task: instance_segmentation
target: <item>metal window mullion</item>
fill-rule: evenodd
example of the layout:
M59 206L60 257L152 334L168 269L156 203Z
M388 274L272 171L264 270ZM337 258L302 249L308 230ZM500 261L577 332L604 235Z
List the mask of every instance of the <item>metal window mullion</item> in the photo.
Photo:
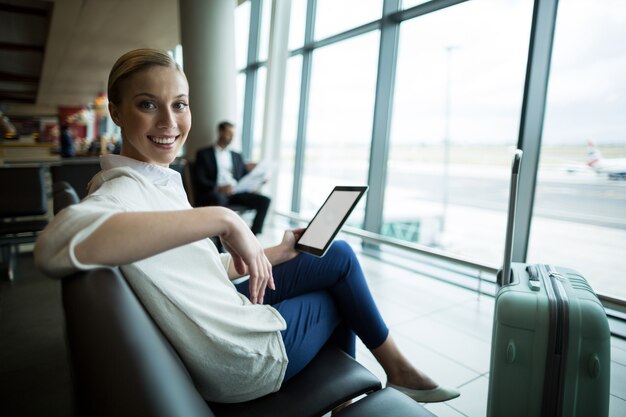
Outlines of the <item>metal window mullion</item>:
M364 229L371 232L380 233L382 227L389 151L390 133L397 61L399 34L399 24L383 17L380 38L377 79L371 142L368 179L369 189L367 197L364 224ZM383 8L383 16L389 16L400 8L400 0L385 0Z
M242 154L245 159L250 158L252 146L252 130L253 132L255 101L254 92L256 89L256 71L248 69L246 69L245 74L246 74L243 118L242 125Z
M301 203L302 187L304 171L304 156L306 145L306 134L308 118L308 112L310 92L312 57L313 50L306 48L302 52L302 67L300 93L297 134L294 167L291 210L296 213L300 212ZM307 3L307 9L304 44L306 45L311 43L313 39L317 0L309 0Z
M512 257L515 262L526 262L533 210L534 199L541 146L548 84L551 62L551 57L558 4L558 0L535 0L528 58L526 77L519 132L518 147L523 150L524 154L521 165L516 212Z
M245 69L246 78L244 100L244 108L242 126L242 153L245 158L250 158L252 153L252 136L254 128L255 95L256 91L258 68L258 58L260 38L260 32L262 13L262 4L263 0L251 0L250 22L247 61L247 65Z
M391 19L398 22L411 19L420 16L433 12L468 1L469 0L432 0L432 1L422 4L403 10L397 12L389 16Z
M311 43L305 45L310 49L314 49L327 46L374 31L380 29L381 25L381 20L380 19L373 21L337 34L331 36L323 39L317 40L311 39Z

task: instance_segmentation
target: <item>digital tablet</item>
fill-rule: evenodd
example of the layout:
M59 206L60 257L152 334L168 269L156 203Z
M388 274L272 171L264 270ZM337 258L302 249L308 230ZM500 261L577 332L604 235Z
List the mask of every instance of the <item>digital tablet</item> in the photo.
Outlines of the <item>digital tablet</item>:
M319 257L323 256L337 234L367 189L367 186L336 186L306 228L302 235L296 243L295 248L299 251L309 253Z

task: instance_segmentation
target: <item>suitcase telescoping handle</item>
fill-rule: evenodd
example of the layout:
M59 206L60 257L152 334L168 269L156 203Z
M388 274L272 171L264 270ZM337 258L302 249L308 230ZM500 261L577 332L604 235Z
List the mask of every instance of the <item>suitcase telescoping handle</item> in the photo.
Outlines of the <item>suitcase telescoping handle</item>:
M513 281L511 274L512 253L514 233L515 216L517 196L518 181L522 155L523 155L523 150L517 149L514 156L512 164L512 172L510 186L509 202L506 234L505 243L505 251L503 261L503 267L501 272L499 285L502 286L507 285Z

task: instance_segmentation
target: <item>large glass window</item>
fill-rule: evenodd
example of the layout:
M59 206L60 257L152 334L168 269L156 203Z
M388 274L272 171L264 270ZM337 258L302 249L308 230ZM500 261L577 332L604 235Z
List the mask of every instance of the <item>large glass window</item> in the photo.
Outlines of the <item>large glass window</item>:
M398 60L396 68L383 213L383 233L412 242L417 242L494 267L502 262L511 156L518 139L532 15L534 2L526 0L471 0L399 22L381 21L381 26L400 25ZM626 262L622 253L626 243L626 118L626 97L623 93L626 82L625 3L617 0L586 1L574 0L559 3L559 7L527 261L568 265L584 273L598 292L626 299L626 287L617 285ZM278 210L287 212L291 207L303 56L312 58L312 71L308 89L304 156L300 206L302 216L312 215L335 184L364 184L368 179L379 38L377 30L290 57L287 72L279 170L276 176L281 192L274 201ZM384 0L316 0L315 40L325 39L380 18ZM253 65L247 74L258 71L252 120L252 159L260 158L265 96L265 66ZM290 51L303 45L308 0L293 0L289 38ZM267 34L271 0L263 0L259 49L262 62L267 56ZM247 42L250 1L237 8L237 33ZM361 225L365 199L352 217L352 225ZM402 0L403 9L425 4L428 0ZM238 42L238 68L245 68L244 50ZM433 7L443 6L445 2L435 1ZM586 36L577 36L582 26ZM237 85L243 86L243 75Z
M262 153L263 137L263 128L265 112L265 96L266 92L267 70L266 66L260 66L257 71L257 75L255 97L254 116L251 159L253 161L259 161Z
M495 266L502 262L511 157L517 141L533 3L522 0L475 0L403 22L401 26L385 200L383 218L383 234L436 248Z
M236 136L233 145L234 148L241 149L241 133L243 125L244 102L245 98L245 89L246 77L245 73L238 73L236 78L237 98L236 108L237 114L237 118L234 122L236 125L236 130L235 128Z
M244 68L247 64L248 45L249 39L250 17L250 2L248 1L235 8L235 47L236 65L238 69Z
M277 210L283 212L291 212L294 171L295 153L297 136L300 94L302 63L302 56L298 55L289 59L287 63L287 69L285 85L285 93L283 107L282 132L282 138L280 150L280 163L276 172L277 173L275 181L278 181L278 190L281 190L276 196L274 203Z
M315 39L322 39L345 31L380 18L382 14L382 0L317 0L317 7L315 27Z
M368 166L370 149L379 41L379 32L375 31L355 38L315 50L313 60L305 155L301 208L301 212L306 215L314 214L334 185L362 185L367 183ZM362 209L351 216L352 223L361 225L363 217Z
M292 0L291 9L291 15L289 32L288 49L293 50L304 45L305 28L307 5L307 0Z
M587 277L595 291L626 300L626 288L623 277L626 266L626 125L626 46L626 3L616 0L590 2L583 0L570 0L559 2L541 153L528 257L529 262L542 262L574 268ZM579 36L582 27L585 36Z
M257 0L262 1L261 20L260 34L259 45L259 61L264 61L268 59L269 49L271 17L272 0Z

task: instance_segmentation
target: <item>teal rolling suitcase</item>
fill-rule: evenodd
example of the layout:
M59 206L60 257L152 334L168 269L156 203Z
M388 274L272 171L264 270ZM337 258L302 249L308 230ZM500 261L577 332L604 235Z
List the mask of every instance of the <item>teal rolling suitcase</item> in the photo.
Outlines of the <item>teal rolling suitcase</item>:
M583 276L572 269L542 265L533 265L510 262L517 187L517 177L521 155L518 150L513 166L504 265L498 276L498 288L495 301L487 411L487 417L607 417L609 408L610 362L610 332L604 308Z
M605 312L593 291L584 278L574 270L543 265L513 264L511 269L513 281L499 289L496 297L490 369L488 403L488 417L536 416L541 417L607 417L609 408L610 361L610 333Z

